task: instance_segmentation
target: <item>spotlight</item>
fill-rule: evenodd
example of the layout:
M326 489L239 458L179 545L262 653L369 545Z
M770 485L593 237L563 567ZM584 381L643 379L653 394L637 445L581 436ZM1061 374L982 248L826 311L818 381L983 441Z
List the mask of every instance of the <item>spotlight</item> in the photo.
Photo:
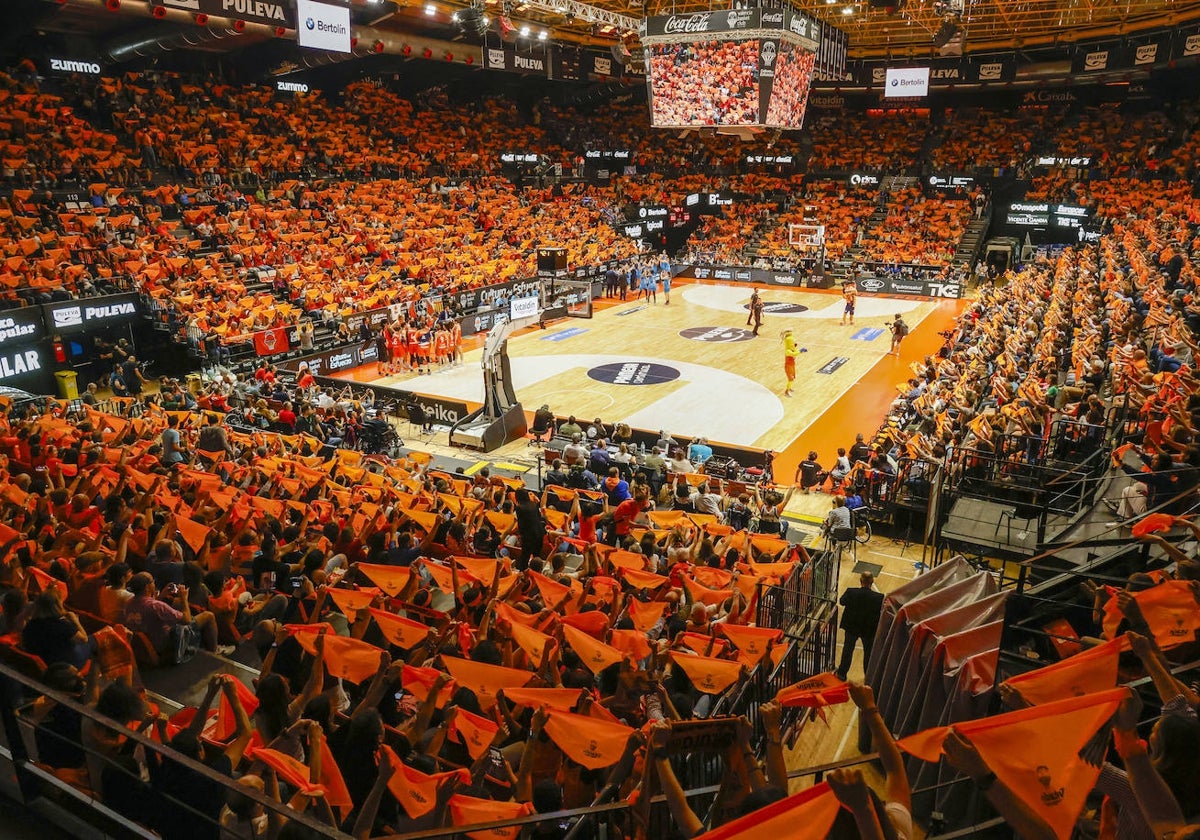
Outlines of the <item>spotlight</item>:
M444 54L444 59L448 62L453 62L454 56L452 52L448 52Z
M209 18L207 14L203 13L199 13L195 15L195 24L202 26L207 26Z
M161 19L165 18L167 11L165 7L161 6L156 6L152 7L152 16L157 19Z
M405 44L400 52L406 57L410 56L412 52L412 48L410 44Z
M538 41L547 41L549 34L547 30L541 30L538 35Z
M437 11L437 7L433 3L429 3L424 6L424 11L426 15L431 17L436 15Z
M473 65L474 61L473 55L468 54L465 59L465 63L468 65Z
M385 46L384 42L380 40L376 40L373 45L373 50L376 54L380 54L384 52Z
M245 30L246 22L240 19L234 21L233 28L236 32L241 33Z
M281 38L285 36L287 31L285 27L276 27L274 31L275 36Z
M121 4L120 0L106 0L105 7L110 11L116 11L120 9Z
M523 37L529 37L531 32L529 25L525 25L520 28L519 34Z
M430 59L432 56L432 50L428 47L424 49L422 54L425 59Z

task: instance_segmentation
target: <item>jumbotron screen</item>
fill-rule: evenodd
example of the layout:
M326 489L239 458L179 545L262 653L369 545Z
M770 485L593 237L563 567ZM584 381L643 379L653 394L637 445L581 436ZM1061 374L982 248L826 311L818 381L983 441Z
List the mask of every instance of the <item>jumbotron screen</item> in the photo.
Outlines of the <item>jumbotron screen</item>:
M781 9L739 10L648 18L642 41L649 59L647 79L652 125L667 128L712 127L773 127L797 129L802 127L820 38L820 23L800 13Z
M695 126L744 126L760 124L759 40L743 41L699 41L690 43L662 44L651 47L649 75L652 94L650 98L652 125L662 127Z

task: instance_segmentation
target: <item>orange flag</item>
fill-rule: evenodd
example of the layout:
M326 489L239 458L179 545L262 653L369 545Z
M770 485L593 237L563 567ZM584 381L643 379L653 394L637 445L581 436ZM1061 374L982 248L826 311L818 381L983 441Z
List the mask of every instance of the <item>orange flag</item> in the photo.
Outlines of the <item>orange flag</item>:
M435 668L415 666L404 664L402 667L401 680L404 689L415 696L421 702L425 701L442 672ZM440 690L435 705L439 708L443 707L453 695L456 689L455 681L451 680Z
M530 571L529 575L536 585L546 607L551 607L557 604L570 593L570 588L537 572Z
M1029 703L1037 705L1112 689L1117 685L1119 655L1129 647L1127 637L1123 635L1106 643L1081 652L1061 661L1010 678L1003 683L1018 690Z
M385 745L381 748L389 754L391 764L395 771L388 782L388 788L410 817L415 819L430 813L436 806L438 788L446 779L453 778L464 784L470 784L470 773L462 769L431 775L423 773L403 763L396 755L390 746Z
M345 616L353 622L359 611L368 607L381 594L380 590L373 588L357 590L333 588L327 588L326 593L329 597L339 608Z
M365 575L384 592L390 596L395 597L401 592L408 583L411 577L411 569L378 564L356 563L355 567Z
M740 677L744 666L740 662L703 656L691 656L672 651L669 655L675 664L682 668L697 690L710 694L719 694L736 682Z
M699 836L696 840L759 840L763 838L778 838L782 840L824 840L830 832L841 805L827 782L822 783L776 802Z
M578 715L567 712L551 711L544 730L563 753L577 763L591 769L598 769L611 766L620 760L633 729L618 723L607 722L588 715Z
M471 661L459 658L443 656L442 660L447 670L460 686L472 690L476 695L482 708L486 709L494 705L497 691L503 689L520 688L527 684L534 676L532 672Z
M375 608L370 608L369 612L386 639L392 644L407 650L422 644L427 638L431 628L419 622Z
M692 601L699 602L708 605L720 605L735 593L730 589L714 590L684 576L683 583Z
M544 706L550 709L568 712L572 710L581 698L582 689L550 688L527 688L517 687L503 690L505 699L517 705L524 706L535 709Z
M1200 628L1200 608L1189 587L1188 581L1172 580L1133 594L1160 648L1166 650L1195 639L1195 631ZM1123 615L1117 607L1115 595L1106 602L1104 609L1103 628L1105 637L1110 639L1114 637Z
M432 532L437 526L438 518L437 514L428 511L402 510L401 513L411 520L426 532Z
M649 657L652 653L650 645L644 632L634 629L627 630L613 630L609 642L614 648L629 655L636 661L640 661Z
M708 587L719 589L728 587L732 580L732 573L721 569L702 566L693 566L691 572L694 580Z
M251 751L250 758L254 761L260 761L275 770L279 778L301 791L310 795L323 792L322 785L310 783L310 767L289 755L269 748L258 748Z
M484 587L491 587L502 566L499 560L456 557L452 558L458 565L481 583Z
M655 602L643 602L632 598L628 603L628 614L636 629L643 632L648 632L657 624L662 617L667 604L661 601Z
M353 808L353 803L343 777L323 734L321 734L319 746L321 751L320 782L325 791L325 797L332 808L339 809L343 820Z
M605 554L605 559L611 563L615 567L624 570L644 571L646 559L644 555L629 551L619 549L615 549Z
M40 592L48 592L56 590L59 592L60 600L65 602L68 596L68 588L66 583L35 566L30 566L29 570L37 583Z
M1159 513L1152 513L1145 516L1132 526L1131 532L1134 537L1141 537L1152 533L1169 531L1174 525L1176 521L1176 517L1169 514Z
M668 577L640 570L630 569L622 569L620 575L627 583L637 589L650 590L654 590L668 583L670 579Z
M521 623L510 623L510 632L513 640L529 657L534 666L540 669L546 644L551 637Z
M534 627L539 621L537 614L526 613L519 610L504 602L498 602L496 607L495 614L497 618L503 619L513 624L519 624L529 627Z
M786 707L807 707L816 708L843 703L849 699L848 682L839 679L832 673L826 672L781 689L775 697L775 701Z
M779 641L782 637L782 629L777 629L741 626L723 623L719 625L721 632L734 644L738 651L739 659L750 668L757 666L759 662L767 653L771 645Z
M468 827L472 825L523 817L534 812L531 803L502 802L455 794L448 800L452 824L457 827ZM505 828L494 828L485 831L465 832L472 840L515 840L520 834L522 826L514 826Z
M426 560L424 563L424 567L429 573L437 587L445 593L456 594L453 589L453 574L451 569L446 565ZM460 584L463 583L460 579Z
M957 724L954 728L969 738L998 778L1051 826L1062 840L1070 837L1085 800L1099 776L1100 767L1080 757L1080 753L1112 716L1123 699L1129 696L1128 688L1120 688L1031 707L1000 715ZM937 727L900 740L898 746L925 761L937 761L942 755L942 744L951 727Z
M681 636L681 641L683 645L702 656L722 656L730 648L730 644L727 640L704 634L689 631L685 631Z
M488 750L494 740L499 727L493 720L472 713L460 708L456 713L448 732L449 736L462 743L466 748L472 759L477 760Z
M602 639L608 628L608 616L599 610L591 610L561 617L561 623L579 630L594 638Z
M332 676L339 677L354 683L360 683L371 678L378 672L380 660L383 652L380 648L357 639L326 633L324 642L325 656L325 667ZM288 625L297 641L309 654L316 655L315 643L317 631L306 626Z
M622 662L625 658L623 653L616 648L597 640L584 632L564 623L561 627L564 641L573 649L583 663L594 675L610 666Z
M199 553L203 547L211 529L210 527L194 521L185 517L177 517L175 523L179 534L193 551Z
M220 741L226 741L236 733L236 719L233 708L222 691L219 702L216 727L214 734L215 738ZM239 680L234 679L233 684L235 692L248 716L252 716L259 706L259 702L255 694Z

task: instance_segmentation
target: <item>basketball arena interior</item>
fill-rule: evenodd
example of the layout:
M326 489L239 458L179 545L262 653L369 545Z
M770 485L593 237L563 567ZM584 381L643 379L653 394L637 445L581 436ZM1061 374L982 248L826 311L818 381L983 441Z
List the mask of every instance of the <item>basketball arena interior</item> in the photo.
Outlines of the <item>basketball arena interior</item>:
M0 836L7 838L562 840L925 838L1143 840L1200 837L1200 1L1161 0L4 0L0 63Z

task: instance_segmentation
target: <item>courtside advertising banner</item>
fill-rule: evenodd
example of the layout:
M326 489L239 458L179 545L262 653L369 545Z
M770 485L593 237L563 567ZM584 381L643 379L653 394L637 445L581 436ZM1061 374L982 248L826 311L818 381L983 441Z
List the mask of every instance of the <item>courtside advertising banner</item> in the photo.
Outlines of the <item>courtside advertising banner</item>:
M284 0L153 0L153 4L198 14L202 13L212 17L221 17L247 21L272 26L295 27L295 17L291 4Z
M348 53L352 52L349 8L316 2L312 0L297 0L298 24L297 29L299 46L309 48Z
M929 91L930 67L921 67L917 68L886 68L884 98L906 97L920 97L927 96Z

